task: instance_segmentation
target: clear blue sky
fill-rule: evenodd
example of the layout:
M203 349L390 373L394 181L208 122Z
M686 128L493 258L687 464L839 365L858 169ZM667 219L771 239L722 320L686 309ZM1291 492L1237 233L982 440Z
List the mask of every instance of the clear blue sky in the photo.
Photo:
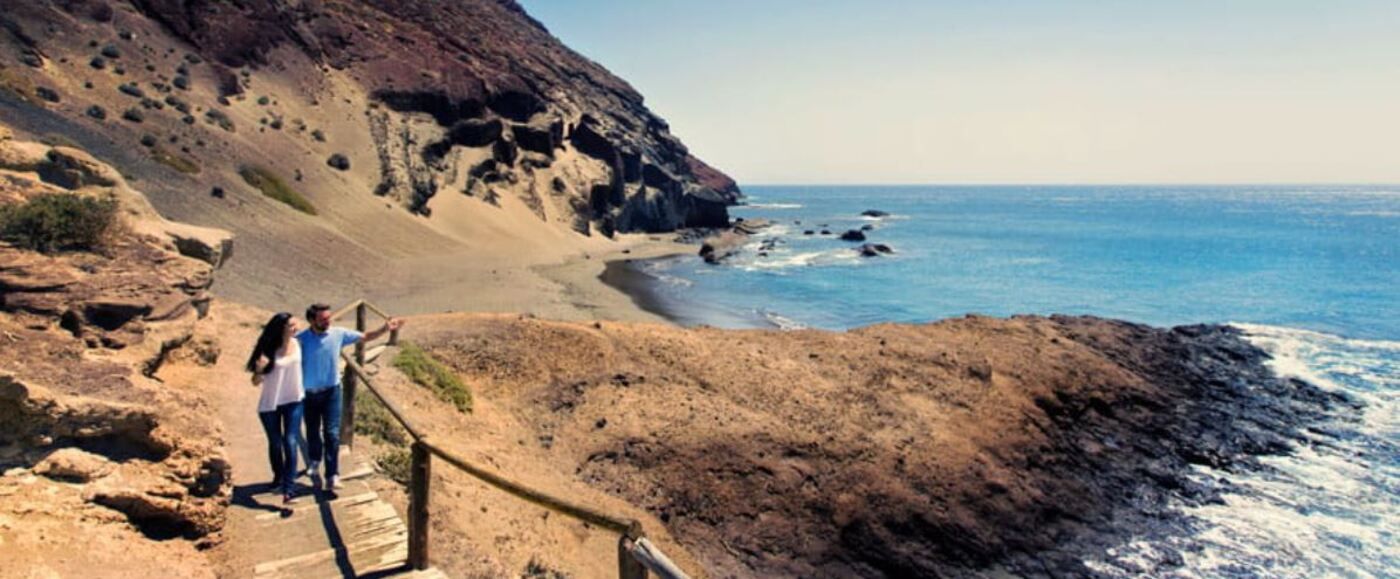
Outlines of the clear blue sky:
M521 0L527 10L567 44L632 83L695 153L745 183L1065 183L1400 182L1400 0L1060 1L992 0L961 2L739 0Z

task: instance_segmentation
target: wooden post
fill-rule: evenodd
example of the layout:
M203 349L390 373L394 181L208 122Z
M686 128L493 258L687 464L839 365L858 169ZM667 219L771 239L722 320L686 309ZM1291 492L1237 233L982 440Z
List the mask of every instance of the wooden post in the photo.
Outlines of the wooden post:
M414 570L423 570L429 568L429 509L431 462L431 453L422 441L415 441L412 445L411 473L409 505L409 549L408 562Z
M619 575L620 579L647 579L648 572L645 566L635 558L632 555L629 549L631 538L624 534L619 540L618 545L618 553Z
M344 377L344 388L342 406L341 438L342 444L353 451L355 412L355 399L359 380L357 374L347 367ZM363 302L356 306L356 330L363 334L366 328L367 308ZM355 360L358 365L363 368L365 361L365 342L361 340L355 344Z

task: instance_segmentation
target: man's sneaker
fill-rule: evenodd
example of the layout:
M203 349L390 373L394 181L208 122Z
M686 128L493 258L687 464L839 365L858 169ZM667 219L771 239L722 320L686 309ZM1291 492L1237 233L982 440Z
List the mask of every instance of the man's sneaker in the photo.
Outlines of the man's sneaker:
M335 490L342 489L343 485L341 482L340 477L337 475L329 478L327 490Z
M320 461L309 461L307 465L305 472L306 475L310 477L317 477L320 465Z

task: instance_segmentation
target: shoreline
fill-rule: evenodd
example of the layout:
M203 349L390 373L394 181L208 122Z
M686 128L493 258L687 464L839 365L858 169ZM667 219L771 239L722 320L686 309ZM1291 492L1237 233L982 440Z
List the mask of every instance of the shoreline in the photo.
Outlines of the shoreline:
M684 328L707 326L728 329L784 329L781 325L757 312L748 315L738 312L727 311L695 300L682 298L667 290L669 284L663 279L645 270L645 263L682 259L688 256L698 259L693 252L682 254L666 254L607 260L604 270L596 277L603 284L628 296L637 309L664 319L671 324Z
M623 237L619 245L599 255L584 253L572 256L559 263L532 266L527 269L558 288L556 295L567 314L548 317L566 320L589 320L654 323L684 327L685 320L676 316L673 311L654 301L655 292L646 287L648 282L656 279L630 267L635 260L669 259L694 254L698 246L663 239L654 235L641 234Z

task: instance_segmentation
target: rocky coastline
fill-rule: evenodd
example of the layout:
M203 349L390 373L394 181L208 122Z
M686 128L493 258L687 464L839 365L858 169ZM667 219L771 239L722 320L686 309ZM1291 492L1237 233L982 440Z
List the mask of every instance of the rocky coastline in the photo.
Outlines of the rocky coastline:
M972 316L924 325L884 324L842 332L649 328L606 325L593 329L537 321L464 325L461 338L434 340L434 350L469 378L490 385L576 466L581 479L646 509L718 576L976 576L999 570L1021 576L1093 576L1087 561L1108 561L1126 573L1167 573L1183 565L1182 554L1163 547L1151 560L1115 561L1111 551L1133 541L1158 541L1195 532L1180 507L1218 503L1232 484L1196 475L1198 466L1233 472L1259 468L1259 457L1288 453L1308 442L1307 430L1327 418L1354 412L1359 403L1295 379L1278 378L1266 365L1267 355L1230 326L1197 325L1166 329L1090 317L1018 317L999 319ZM530 350L558 352L545 374Z

